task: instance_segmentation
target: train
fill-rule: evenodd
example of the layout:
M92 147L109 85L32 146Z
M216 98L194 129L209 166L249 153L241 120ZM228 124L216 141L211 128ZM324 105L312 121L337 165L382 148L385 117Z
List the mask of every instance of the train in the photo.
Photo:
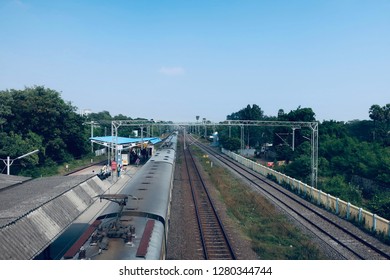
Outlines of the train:
M68 260L79 260L83 259L94 260L156 260L165 259L169 229L169 223L175 165L178 133L174 132L164 139L156 150L153 156L141 167L130 181L116 194L105 194L99 195L100 200L109 200L110 202L101 214L69 249L61 259Z

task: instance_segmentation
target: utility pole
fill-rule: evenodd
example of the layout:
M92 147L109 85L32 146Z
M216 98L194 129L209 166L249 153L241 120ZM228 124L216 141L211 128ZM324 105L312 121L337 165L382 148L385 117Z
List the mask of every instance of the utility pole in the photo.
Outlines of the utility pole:
M5 164L6 164L7 168L7 175L10 175L10 166L13 164L14 160L17 160L28 156L34 154L38 152L39 151L38 149L33 151L18 157L14 159L10 159L10 155L9 157L8 155L6 160L2 159Z
M200 116L196 116L196 128L195 133L199 135L200 134L199 129L198 123Z

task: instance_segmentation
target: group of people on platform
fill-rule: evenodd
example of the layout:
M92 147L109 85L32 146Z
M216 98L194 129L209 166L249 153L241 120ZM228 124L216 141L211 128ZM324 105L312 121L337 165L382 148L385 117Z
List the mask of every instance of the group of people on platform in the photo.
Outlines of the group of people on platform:
M99 178L103 180L110 176L111 176L111 172L117 172L117 177L120 178L121 171L123 170L123 166L121 164L117 164L117 163L114 159L110 164L111 168L110 169L108 165L104 165L101 169L99 174L98 175ZM142 162L146 162L147 161L149 156L148 153L147 149L141 149L140 156L133 150L131 151L130 156L130 164L135 164L137 167L141 164L141 160Z

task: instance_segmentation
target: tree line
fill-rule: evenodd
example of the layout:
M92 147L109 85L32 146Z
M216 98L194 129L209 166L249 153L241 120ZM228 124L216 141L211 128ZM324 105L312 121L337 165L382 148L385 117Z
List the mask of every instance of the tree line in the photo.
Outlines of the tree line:
M4 160L8 157L14 159L38 148L39 152L23 158L14 162L11 168L11 174L34 177L52 175L57 174L57 167L73 160L82 158L90 155L91 151L89 139L91 135L91 121L95 121L93 129L96 136L111 135L111 120L118 119L132 119L123 115L112 116L106 111L84 115L79 114L76 107L69 102L64 101L58 91L41 86L34 86L19 90L12 89L0 91L0 158ZM3 165L1 170L4 174L7 166ZM128 136L126 130L120 131Z
M91 148L89 138L91 134L91 124L94 136L111 135L111 120L133 120L132 118L122 115L113 116L107 111L85 115L78 114L76 107L62 99L60 92L41 86L34 86L19 90L12 89L0 91L0 158L4 160L8 157L12 159L38 149L40 152L18 160L12 165L11 174L35 177L57 174L57 167L78 158L90 156ZM318 187L323 190L357 205L362 205L381 216L390 218L390 103L383 106L373 104L368 110L369 119L344 122L332 120L319 122L319 156ZM245 146L256 148L257 160L283 162L287 164L275 167L282 172L310 184L311 167L310 156L311 146L309 141L311 133L310 128L295 129L295 147L292 151L291 127L246 127L244 135ZM259 120L304 121L309 122L316 121L314 111L310 108L298 108L287 113L281 108L275 116L266 116L259 105L253 104L227 116L227 120ZM232 151L241 147L241 131L239 127L220 127L219 135L221 144ZM119 129L119 136L132 137L135 129L140 133L139 127L126 126ZM4 164L1 171L5 173L6 166ZM146 120L141 117L134 120ZM162 131L155 131L157 135Z
M357 205L361 205L384 217L390 218L390 104L380 106L375 104L368 108L368 119L345 122L333 120L319 122L318 179L318 188L326 192ZM294 150L292 148L292 129L288 127L258 127L245 127L244 138L245 146L255 148L258 161L274 161L276 169L290 176L310 184L311 172L311 146L310 142L311 128L295 129ZM231 120L299 121L310 122L316 121L314 111L310 108L298 108L287 113L283 109L279 110L276 116L266 116L259 105L254 105L244 108L227 116ZM241 132L239 127L233 128L224 127L218 131L221 145L231 150L239 150L241 143ZM278 166L280 162L285 163Z

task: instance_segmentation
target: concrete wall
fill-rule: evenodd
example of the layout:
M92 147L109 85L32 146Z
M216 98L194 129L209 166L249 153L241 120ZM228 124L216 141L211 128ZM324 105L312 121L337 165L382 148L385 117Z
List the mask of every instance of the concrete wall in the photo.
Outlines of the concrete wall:
M108 186L96 176L95 176L75 186L64 193L44 203L13 222L0 229L0 260L25 260L32 259L40 253L54 240L81 214L97 199L96 196L105 192Z
M390 236L390 221L349 203L338 198L325 193L302 182L260 164L254 162L246 158L224 149L222 149L222 152L242 164L248 167L264 176L271 175L275 176L279 184L287 183L293 190L302 195L308 200L313 202L319 205L341 217L351 221L359 222L367 229L389 236Z

